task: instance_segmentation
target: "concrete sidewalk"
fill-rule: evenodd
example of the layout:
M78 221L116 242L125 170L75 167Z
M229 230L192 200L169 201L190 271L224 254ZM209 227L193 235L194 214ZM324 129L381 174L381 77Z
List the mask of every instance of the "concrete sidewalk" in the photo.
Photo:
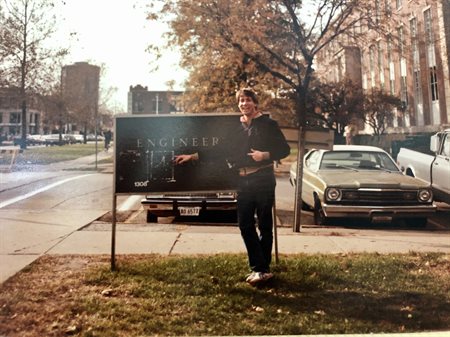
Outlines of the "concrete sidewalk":
M372 252L383 254L391 253L424 252L437 252L450 253L450 232L436 232L404 230L365 230L342 228L330 228L303 227L299 233L293 232L291 228L277 228L277 245L279 254L315 254L319 253L328 254ZM223 225L212 226L177 224L118 224L116 231L116 254L150 254L154 253L163 255L192 254L245 253L245 248L237 226ZM94 224L81 230L74 232L49 250L47 254L109 254L111 250L111 224Z
M342 228L332 228L302 227L299 233L292 232L292 228L278 227L276 241L278 254L345 254L349 253L374 252L382 254L393 253L424 252L440 252L450 254L450 234L447 230L434 232L407 230L365 230ZM194 254L245 253L245 248L237 226L227 225L206 226L202 225L170 224L136 224L118 223L116 230L116 255L131 254L156 254L169 255ZM0 283L4 281L41 256L47 254L111 254L111 242L112 232L110 223L99 223L94 220L100 215L92 213L69 218L78 220L74 223L67 223L56 233L51 228L52 238L43 233L38 245L29 245L26 250L10 250L3 235L2 247L11 253L1 252ZM57 215L68 219L68 215L62 214ZM85 225L79 226L84 221Z

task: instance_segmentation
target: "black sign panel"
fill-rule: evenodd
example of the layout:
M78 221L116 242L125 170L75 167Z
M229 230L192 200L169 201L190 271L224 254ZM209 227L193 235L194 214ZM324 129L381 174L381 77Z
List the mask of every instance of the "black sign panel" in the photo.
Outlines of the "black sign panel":
M192 161L179 165L174 165L174 156L182 154L192 154L198 152L213 151L217 145L227 141L227 137L240 125L239 114L197 114L195 115L181 115L121 116L115 118L115 132L114 136L115 154L115 193L143 194L157 192L231 191L236 189L236 172L229 169L224 160L204 161Z

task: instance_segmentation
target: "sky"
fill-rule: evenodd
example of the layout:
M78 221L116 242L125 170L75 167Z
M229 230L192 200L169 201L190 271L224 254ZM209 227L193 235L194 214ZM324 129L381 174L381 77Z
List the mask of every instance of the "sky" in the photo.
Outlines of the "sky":
M70 47L70 54L66 59L65 64L72 64L76 62L86 61L92 64L106 67L99 84L105 88L114 87L118 90L110 100L108 105L116 111L126 111L127 105L127 95L130 85L134 86L138 84L148 87L148 90L167 90L167 81L175 80L175 90L182 90L184 81L188 73L179 67L179 54L175 51L166 50L162 59L158 62L159 70L155 72L150 72L154 65L149 64L153 57L145 50L152 42L163 46L164 42L162 35L167 28L163 24L146 20L146 11L145 6L153 0L64 0L64 4L57 7L58 13L58 32L55 37L55 41ZM70 33L77 33L70 38Z

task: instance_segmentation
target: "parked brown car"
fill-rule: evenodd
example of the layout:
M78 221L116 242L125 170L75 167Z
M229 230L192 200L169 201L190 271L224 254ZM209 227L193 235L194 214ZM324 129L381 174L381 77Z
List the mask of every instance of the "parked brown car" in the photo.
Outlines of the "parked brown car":
M389 222L399 219L404 219L407 224L416 227L425 226L427 222L427 217L435 213L436 207L433 203L433 196L429 183L404 175L389 154L380 148L370 146L348 145L335 145L332 150L311 150L304 156L304 164L302 190L302 198L303 206L314 211L314 220L316 225L325 225L335 218L358 218L369 220L373 223ZM296 163L292 164L290 172L290 181L294 186L296 179Z

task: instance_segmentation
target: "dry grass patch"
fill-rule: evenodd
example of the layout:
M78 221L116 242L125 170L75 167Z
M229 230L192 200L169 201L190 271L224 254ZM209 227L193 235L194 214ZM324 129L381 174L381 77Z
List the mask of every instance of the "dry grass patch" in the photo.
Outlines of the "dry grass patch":
M358 333L383 332L387 333L444 330L450 330L450 256L443 254L411 254L401 255L358 254L342 255L299 255L281 256L281 262L273 269L277 277L261 287L252 287L243 282L247 268L245 256L232 254L207 256L179 256L165 257L153 255L117 256L118 272L111 273L109 256L45 256L3 284L0 290L0 336L103 336L250 335Z

